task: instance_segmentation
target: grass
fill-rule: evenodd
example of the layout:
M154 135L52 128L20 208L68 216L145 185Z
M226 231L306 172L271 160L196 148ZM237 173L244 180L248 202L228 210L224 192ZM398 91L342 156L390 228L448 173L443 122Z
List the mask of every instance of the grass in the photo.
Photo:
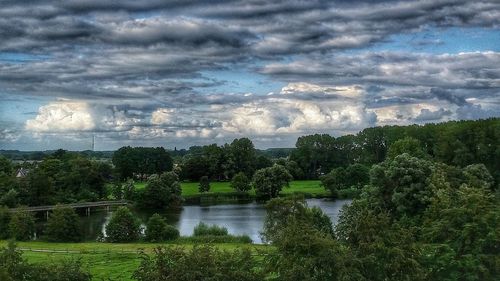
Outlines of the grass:
M281 195L289 195L297 193L308 195L308 197L327 197L331 194L321 186L319 180L299 180L295 181L292 181L289 188L284 188L281 193ZM195 197L200 195L198 188L199 182L181 182L182 192L182 196L189 198L190 197ZM233 193L236 191L230 186L230 182L210 182L210 188L211 188L209 193L217 193L221 194L228 193ZM136 182L136 189L143 189L146 183L144 182ZM249 193L251 196L255 196L255 191L251 190Z
M58 243L31 241L29 242L18 242L17 247L23 250L23 255L30 263L45 263L48 261L59 261L65 259L80 259L86 269L90 271L93 276L93 280L119 280L130 281L132 274L140 263L140 258L139 251L151 252L156 247L160 245L181 246L188 248L192 247L196 244L190 243L137 243L119 244L92 242L84 243ZM269 249L269 246L237 243L224 243L222 244L212 244L221 249L232 250L243 247L251 249L255 252L262 250ZM0 247L6 247L7 241L0 241Z

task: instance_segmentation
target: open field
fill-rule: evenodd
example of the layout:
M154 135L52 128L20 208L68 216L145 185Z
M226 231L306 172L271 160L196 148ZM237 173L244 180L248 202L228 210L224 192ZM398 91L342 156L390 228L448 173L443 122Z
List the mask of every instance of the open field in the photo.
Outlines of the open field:
M288 195L296 193L300 193L307 194L313 197L325 197L330 195L329 192L322 187L319 180L300 180L296 181L292 181L289 188L284 188L281 193L283 195ZM198 188L199 182L181 182L182 192L182 196L187 197L192 197L200 195ZM233 193L235 190L230 187L230 182L212 182L210 184L211 188L210 193ZM136 182L136 189L143 189L146 183L144 182ZM248 193L252 196L255 196L255 191L252 190Z
M132 280L131 275L140 263L140 258L139 251L151 252L156 247L160 245L173 246L193 247L195 244L181 244L167 243L163 244L151 243L139 243L117 244L93 242L85 243L59 243L37 242L18 242L17 247L23 250L23 255L29 262L38 263L68 259L80 259L86 269L90 271L95 280L109 280L106 278L111 278L111 280ZM223 244L213 244L217 247L228 250L244 247L252 249L256 251L268 249L270 246L263 245L241 244L225 243ZM7 246L7 241L0 241L0 247Z

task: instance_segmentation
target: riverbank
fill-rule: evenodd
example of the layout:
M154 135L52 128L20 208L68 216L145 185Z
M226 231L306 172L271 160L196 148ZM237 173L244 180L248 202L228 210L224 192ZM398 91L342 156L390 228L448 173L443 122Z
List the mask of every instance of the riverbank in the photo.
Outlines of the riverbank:
M132 243L122 244L91 242L79 243L58 243L33 241L31 242L20 242L16 243L18 248L23 252L23 257L32 263L42 263L48 261L57 261L67 259L78 259L82 262L83 266L89 270L93 276L93 280L115 280L132 281L131 277L134 270L140 265L140 252L143 251L149 253L155 248L159 246L180 246L188 248L194 247L197 244L191 243L174 242L168 243ZM237 243L217 243L213 246L226 250L233 250L239 248L246 248L251 249L256 255L272 248L270 246L264 245ZM9 242L0 240L0 247L6 247Z

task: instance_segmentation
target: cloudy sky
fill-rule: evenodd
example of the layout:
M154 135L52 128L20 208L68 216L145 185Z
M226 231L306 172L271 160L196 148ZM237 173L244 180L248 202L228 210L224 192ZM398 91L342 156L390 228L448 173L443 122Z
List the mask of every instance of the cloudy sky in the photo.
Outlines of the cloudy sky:
M250 137L259 148L293 146L298 136L315 133L327 133L338 136L376 125L424 123L500 116L500 2L496 0L416 0L410 1L296 0L205 0L104 0L0 0L0 149L40 150L61 148L76 150L90 149L92 136L96 138L96 150L115 149L123 145L162 146L183 148L198 144L223 143L242 136Z

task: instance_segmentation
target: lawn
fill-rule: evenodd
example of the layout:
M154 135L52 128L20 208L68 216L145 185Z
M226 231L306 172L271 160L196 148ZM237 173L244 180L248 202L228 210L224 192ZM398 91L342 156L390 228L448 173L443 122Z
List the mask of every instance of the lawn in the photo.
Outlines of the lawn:
M37 242L18 242L17 246L23 250L23 255L29 262L36 263L45 263L48 261L57 261L65 259L80 259L86 269L90 271L94 278L93 280L109 280L106 278L111 278L111 280L132 280L131 275L138 266L140 262L140 258L139 251L151 252L155 247L161 245L193 247L193 244L165 244L143 243L116 244L95 242L83 243L59 243ZM217 247L228 250L232 250L242 247L246 247L255 251L268 249L270 247L265 245L238 244L227 243L223 244L213 244ZM0 248L7 245L7 241L0 241Z
M296 193L301 193L310 195L313 197L322 197L329 196L329 192L322 187L319 180L299 180L295 181L292 181L289 188L284 188L281 193L283 195L288 195ZM181 182L182 192L183 197L191 197L200 195L198 188L199 182ZM231 188L229 182L213 182L210 184L211 188L210 193L230 193L236 191ZM141 189L145 187L145 182L136 182L136 188ZM255 191L251 190L249 195L255 195Z

